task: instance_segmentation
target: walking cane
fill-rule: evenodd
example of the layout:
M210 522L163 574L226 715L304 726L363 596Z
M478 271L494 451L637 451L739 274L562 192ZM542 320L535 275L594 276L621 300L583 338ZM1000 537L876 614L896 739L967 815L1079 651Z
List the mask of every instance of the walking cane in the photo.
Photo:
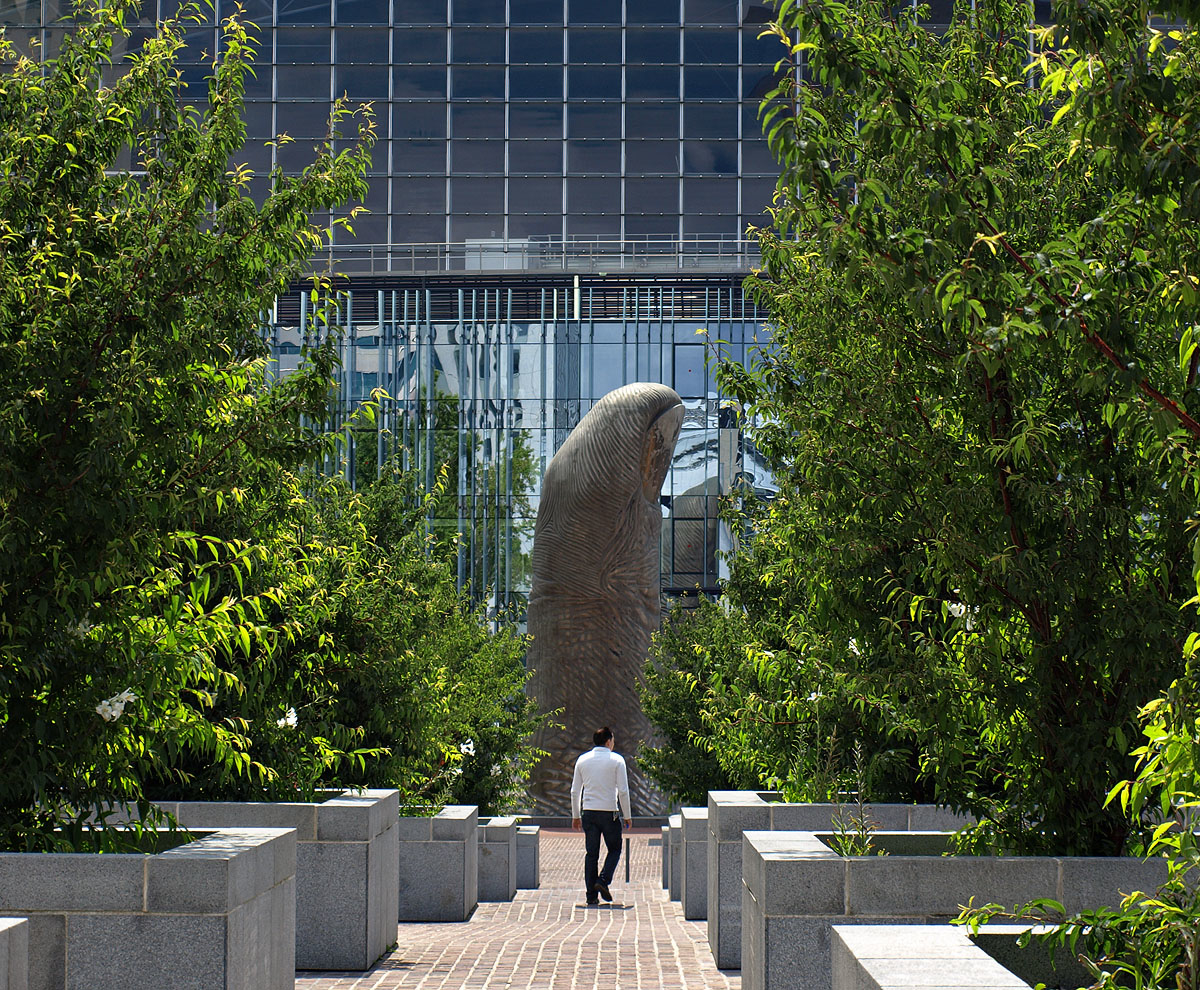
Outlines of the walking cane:
M625 840L625 882L630 883L630 838L627 836Z

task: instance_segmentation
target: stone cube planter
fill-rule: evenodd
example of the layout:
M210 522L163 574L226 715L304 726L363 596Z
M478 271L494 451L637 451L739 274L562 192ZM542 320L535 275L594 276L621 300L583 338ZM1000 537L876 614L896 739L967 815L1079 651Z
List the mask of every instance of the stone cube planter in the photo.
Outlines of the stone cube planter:
M400 921L466 921L477 906L479 873L478 808L474 806L447 806L431 816L400 816L399 821L399 876L398 917Z
M918 988L944 985L947 973L953 973L955 987L961 990L1026 990L1039 984L1066 987L1087 986L1094 980L1064 949L1051 956L1045 948L1034 941L1022 949L1017 943L1018 935L1029 928L1016 925L985 926L973 937L961 928L946 926L835 925L831 931L832 990L879 990L899 986Z
M681 808L680 869L680 898L685 920L705 920L707 916L707 888L708 808Z
M479 872L478 897L480 901L491 902L513 901L517 887L517 826L515 818L507 816L480 819L479 828L478 868Z
M156 854L0 853L0 914L28 918L28 987L32 990L126 990L133 987L171 990L292 990L295 976L296 832L291 828L218 829L192 842Z
M517 889L537 889L540 885L540 827L535 825L517 825Z
M742 990L779 990L830 985L830 929L833 924L929 924L954 918L972 897L976 904L996 902L1012 906L1040 897L1054 897L1070 913L1117 903L1124 892L1156 889L1167 877L1164 859L996 856L942 856L949 838L947 833L875 834L876 843L886 849L894 838L899 844L886 856L841 857L816 834L751 831L744 833L742 945ZM913 855L921 841L930 844L930 855Z
M669 844L669 899L673 901L679 901L681 896L681 862L682 820L679 814L669 816L668 836Z
M296 830L296 968L304 970L366 970L380 958L396 937L399 791L392 789L336 792L324 802L166 802L159 804L187 828L286 826Z
M28 921L23 918L2 918L0 922L0 990L28 990Z
M663 890L669 891L670 883L670 853L669 824L661 827L662 886Z
M742 833L747 830L793 830L816 831L828 830L840 807L832 804L782 803L774 792L730 791L710 791L708 804L707 897L708 942L719 968L739 968L741 955L742 862ZM944 808L930 805L872 804L869 810L879 829L892 831L915 830L955 830L971 820ZM843 805L840 810L845 814L849 809Z

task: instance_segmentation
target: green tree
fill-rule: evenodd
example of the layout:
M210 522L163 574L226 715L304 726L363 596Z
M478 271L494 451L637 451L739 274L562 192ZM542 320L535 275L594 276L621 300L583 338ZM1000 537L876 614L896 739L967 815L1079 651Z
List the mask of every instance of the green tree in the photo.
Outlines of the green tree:
M364 193L371 118L335 110L330 138L301 176L271 175L271 192L260 206L248 194L249 170L235 163L243 141L242 95L256 46L237 17L225 20L205 103L185 91L177 65L192 10L185 9L122 63L115 82L102 83L129 4L85 3L78 8L78 24L52 59L37 65L0 39L0 60L9 66L0 78L0 196L0 844L9 849L53 845L56 825L82 819L97 800L139 799L146 766L181 745L207 745L218 760L242 766L235 730L202 717L213 690L236 690L235 656L271 648L279 637L263 620L272 593L243 594L243 584L265 557L261 545L220 535L229 514L312 456L325 439L307 424L324 422L331 366L329 352L313 352L303 371L280 381L268 379L259 316L302 270L326 232L309 219ZM333 144L344 128L357 140Z
M906 750L934 797L983 816L977 842L1025 852L1117 853L1130 828L1117 808L1101 809L1109 786L1133 770L1127 753L1139 706L1178 675L1188 623L1178 608L1189 597L1198 397L1189 302L1195 298L1194 212L1200 200L1186 121L1197 91L1192 33L1151 29L1146 6L1106 3L1057 7L1063 25L1031 36L1028 4L989 0L959 10L944 37L924 30L916 13L877 3L814 2L780 3L774 31L791 72L769 102L765 125L782 169L772 230L760 232L764 268L747 285L769 312L778 349L757 368L725 365L721 384L741 402L747 428L778 474L779 496L754 513L756 551L735 564L730 594L752 614L772 617L794 651L843 655L837 698L871 716L881 745ZM803 719L802 707L785 691L776 720Z

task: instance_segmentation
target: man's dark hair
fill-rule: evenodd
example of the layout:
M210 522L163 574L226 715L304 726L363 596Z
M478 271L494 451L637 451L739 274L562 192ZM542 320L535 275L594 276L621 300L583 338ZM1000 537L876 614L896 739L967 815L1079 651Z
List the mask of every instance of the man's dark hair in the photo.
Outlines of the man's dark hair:
M593 733L593 741L595 746L603 746L613 738L613 734L608 726L604 726Z

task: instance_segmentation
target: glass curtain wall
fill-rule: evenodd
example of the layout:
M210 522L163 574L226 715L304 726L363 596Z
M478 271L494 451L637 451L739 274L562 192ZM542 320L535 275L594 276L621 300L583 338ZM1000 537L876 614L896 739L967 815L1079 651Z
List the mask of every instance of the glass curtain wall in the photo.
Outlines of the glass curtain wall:
M496 612L522 617L530 583L530 556L542 476L551 457L591 406L611 390L631 381L656 381L672 386L684 400L686 415L663 492L662 584L667 593L681 595L715 591L722 567L718 551L731 549L730 536L718 519L719 499L737 485L768 486L768 477L720 401L699 327L729 355L744 358L764 342L761 321L734 279L692 284L671 281L610 285L587 279L493 280L493 284L400 284L345 293L339 313L339 408L343 416L378 388L386 390L375 433L356 433L345 462L327 469L344 471L359 485L395 457L408 471L414 491L444 485L429 523L437 533L465 535L458 561L460 583ZM280 301L268 334L280 374L294 369L314 325L303 293Z

